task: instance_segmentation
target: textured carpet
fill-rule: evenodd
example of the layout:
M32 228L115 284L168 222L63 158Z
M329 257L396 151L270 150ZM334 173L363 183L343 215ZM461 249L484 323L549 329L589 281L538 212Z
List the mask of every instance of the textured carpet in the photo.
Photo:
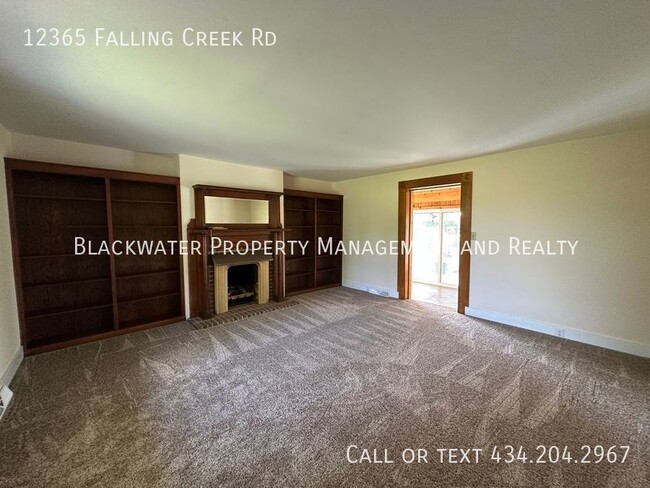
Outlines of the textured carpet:
M202 329L257 316L270 312L285 309L296 305L300 302L290 299L280 302L269 302L265 304L253 304L241 305L234 307L226 312L213 316L207 319L203 319L199 317L188 320L195 329Z
M466 317L435 305L386 299L340 287L300 296L298 306L202 330L183 323L27 358L13 383L17 399L0 426L0 487L287 486L523 486L647 487L650 361ZM490 451L476 464L440 464L436 448L478 448L487 450L508 444L524 447L533 454L537 445L567 446L578 454L582 445L631 445L626 464L490 462ZM393 464L348 464L345 450L351 444L377 450L380 461L388 448ZM400 461L400 453L405 449L427 449L429 463L409 464Z

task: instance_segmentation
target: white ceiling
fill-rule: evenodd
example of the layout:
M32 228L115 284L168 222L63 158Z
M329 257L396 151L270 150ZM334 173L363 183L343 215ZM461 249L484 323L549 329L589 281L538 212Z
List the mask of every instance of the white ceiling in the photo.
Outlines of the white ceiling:
M294 175L337 180L408 166L459 159L508 149L633 128L650 127L650 1L428 0L343 0L172 1L2 0L0 7L0 122L11 131L148 152L193 154L223 160L282 169ZM24 29L40 27L84 27L91 35L96 27L130 32L144 30L173 30L176 44L173 48L24 47ZM244 30L246 38L252 26L276 32L276 47L192 48L180 46L183 27L208 30Z

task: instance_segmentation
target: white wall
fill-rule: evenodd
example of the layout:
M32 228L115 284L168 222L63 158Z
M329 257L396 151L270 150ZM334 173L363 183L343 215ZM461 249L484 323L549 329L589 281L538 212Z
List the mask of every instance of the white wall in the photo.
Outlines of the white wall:
M0 208L0 274L3 278L0 282L0 332L0 385L9 381L12 374L12 362L20 352L20 337L18 319L18 314L15 290L11 246L11 239L9 229L9 218L7 204L7 193L5 181L4 155L11 151L11 134L0 124L0 200L2 204Z
M650 131L638 131L590 138L336 183L333 187L344 195L344 239L397 239L398 203L398 181L468 171L474 172L472 229L480 240L496 239L502 246L502 253L496 256L473 256L471 267L470 307L620 339L635 344L650 346L650 302L647 297L650 286L650 261L647 256L650 232ZM362 288L370 286L395 292L397 285L397 262L395 256L350 256L343 259L344 282ZM509 236L542 240L579 239L576 256L509 256L506 249Z
M181 180L181 207L183 218L183 238L187 240L187 225L191 219L195 217L194 210L194 199L193 186L197 184L279 192L283 192L283 175L282 171L230 163L187 155L179 155L179 173ZM189 292L188 257L184 256L184 262L186 311L189 315Z

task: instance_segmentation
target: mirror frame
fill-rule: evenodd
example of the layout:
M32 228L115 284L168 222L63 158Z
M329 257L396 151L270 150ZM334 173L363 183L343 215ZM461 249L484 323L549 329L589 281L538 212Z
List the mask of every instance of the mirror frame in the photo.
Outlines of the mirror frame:
M195 225L200 228L211 227L223 227L229 229L240 229L244 228L251 229L275 229L280 228L280 199L281 193L277 192L239 189L233 188L202 185L194 185L195 211ZM267 224L260 224L240 223L234 224L230 223L206 222L205 215L205 196L233 198L253 200L265 200L269 202L269 216Z

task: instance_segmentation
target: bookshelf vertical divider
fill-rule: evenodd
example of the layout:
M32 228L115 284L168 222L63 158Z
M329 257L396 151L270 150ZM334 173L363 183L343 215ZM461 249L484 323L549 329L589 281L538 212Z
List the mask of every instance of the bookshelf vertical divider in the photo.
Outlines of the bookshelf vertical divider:
M118 331L119 325L119 314L117 302L117 283L115 267L115 257L112 252L109 256L109 261L110 269L113 310L113 329ZM107 220L108 241L110 244L112 249L114 242L113 221L112 214L111 193L110 178L106 177L105 180Z

